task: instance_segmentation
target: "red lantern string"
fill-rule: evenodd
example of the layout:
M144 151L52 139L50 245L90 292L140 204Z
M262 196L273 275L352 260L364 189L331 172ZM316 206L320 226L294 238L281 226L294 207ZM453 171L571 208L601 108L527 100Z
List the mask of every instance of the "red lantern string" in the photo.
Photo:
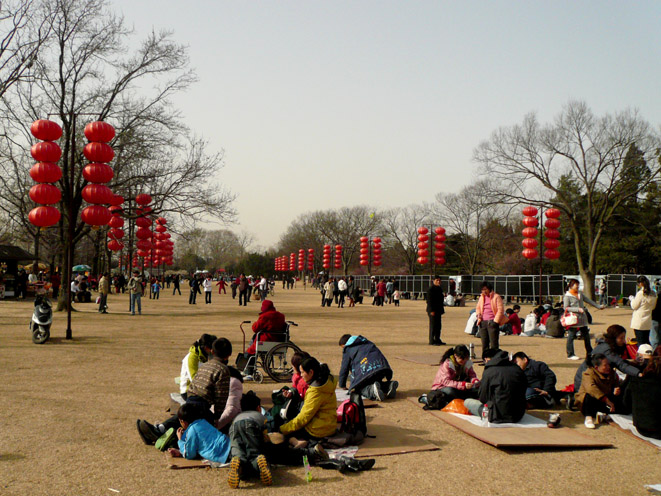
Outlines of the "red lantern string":
M29 198L37 204L46 205L32 209L28 216L30 223L43 229L59 222L61 216L59 210L51 205L59 203L61 199L61 192L57 187L48 183L56 183L62 176L62 171L56 163L61 157L62 152L58 144L54 142L62 136L62 129L58 124L49 120L41 119L32 123L31 132L35 138L42 141L35 144L31 147L31 155L38 162L30 169L30 175L35 182L40 183L33 186L29 192Z

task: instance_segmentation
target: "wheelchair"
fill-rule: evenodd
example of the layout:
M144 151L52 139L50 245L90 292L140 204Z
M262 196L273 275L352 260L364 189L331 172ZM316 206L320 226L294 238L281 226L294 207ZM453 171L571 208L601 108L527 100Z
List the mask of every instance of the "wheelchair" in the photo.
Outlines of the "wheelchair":
M290 326L298 326L294 321L286 321L285 331L281 333L268 333L282 337L282 341L271 341L259 342L262 331L255 334L256 347L255 354L249 357L245 357L246 345L246 335L242 325L251 323L251 321L244 321L239 325L243 336L243 354L237 357L236 365L246 380L252 380L258 383L264 382L264 372L276 383L291 381L293 370L291 359L294 353L302 351L290 339Z

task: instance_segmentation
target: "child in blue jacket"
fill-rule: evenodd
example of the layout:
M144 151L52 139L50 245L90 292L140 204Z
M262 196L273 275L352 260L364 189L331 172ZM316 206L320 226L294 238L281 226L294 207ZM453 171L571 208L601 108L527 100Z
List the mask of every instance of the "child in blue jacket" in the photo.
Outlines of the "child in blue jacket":
M167 451L173 456L179 456L189 459L203 458L218 463L225 463L229 461L230 456L230 441L228 436L218 430L203 418L202 412L193 404L185 403L178 409L178 416L181 426L177 431L179 449L171 448Z

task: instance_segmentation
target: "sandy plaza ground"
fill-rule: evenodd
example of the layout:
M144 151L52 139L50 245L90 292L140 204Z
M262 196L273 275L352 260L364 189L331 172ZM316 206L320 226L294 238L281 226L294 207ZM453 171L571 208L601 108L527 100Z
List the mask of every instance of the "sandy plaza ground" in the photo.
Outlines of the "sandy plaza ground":
M150 421L165 420L169 393L176 392L181 361L191 344L204 332L231 339L235 354L243 348L239 322L257 319L259 301L242 308L231 296L214 293L211 306L198 297L197 305L188 305L188 287L183 287L181 297L164 288L159 300L142 299L143 316L128 314L128 295L109 295L109 315L99 315L95 304L77 304L73 319L73 340L64 340L66 313L56 313L50 341L44 345L32 344L28 328L33 302L0 301L0 367L2 371L2 445L0 449L0 495L213 495L229 493L226 469L168 470L163 454L141 442L135 427L137 417ZM350 475L313 468L313 482L305 482L303 467L279 467L274 470L274 487L264 489L258 481L242 483L240 491L250 490L251 494L376 494L588 495L597 494L622 495L647 494L643 484L661 484L661 451L607 425L588 432L579 413L560 409L562 425L615 445L609 450L504 451L484 444L427 413L405 398L418 396L430 388L437 368L394 358L402 354L440 354L447 348L427 346L427 319L424 302L403 300L401 306L372 307L370 298L355 308L321 308L319 292L301 287L287 292L276 286L275 307L300 325L292 330L292 341L330 366L332 373L339 373L341 350L337 340L344 333L361 334L376 343L388 358L400 385L397 398L368 411L368 418L384 418L408 432L437 445L440 450L378 457L373 471ZM501 336L501 348L514 352L524 350L530 357L546 361L557 375L559 389L570 383L580 362L566 360L564 340ZM479 355L479 340L463 333L471 302L467 308L449 308L443 319L443 340L450 345L473 342ZM594 312L593 335L599 335L612 323L629 326L631 311L625 308ZM243 390L255 389L265 399L276 386L271 382L257 384L246 382ZM585 357L582 341L575 343L578 356Z

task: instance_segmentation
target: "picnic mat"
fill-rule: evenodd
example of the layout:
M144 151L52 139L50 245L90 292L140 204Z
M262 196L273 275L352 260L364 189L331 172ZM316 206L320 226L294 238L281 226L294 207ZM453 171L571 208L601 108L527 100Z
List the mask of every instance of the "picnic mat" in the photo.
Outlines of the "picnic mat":
M336 395L338 406L343 401L349 398L349 391L341 389L336 389ZM270 395L266 398L262 398L261 405L265 410L269 410L273 407L273 403ZM364 408L375 408L379 407L379 403L375 401L363 398L363 402ZM277 390L273 392L277 392Z
M525 413L524 416L519 423L489 423L487 424L489 428L547 428L547 422L543 420ZM461 419L465 420L476 426L484 427L481 419L473 415L468 415L450 412L451 414L456 416Z
M189 460L182 457L174 457L167 452L164 452L165 456L167 467L171 469L207 468L211 467L218 468L222 468L229 467L229 463L222 464L210 462L209 460L199 459Z
M383 419L379 419L368 423L367 428L368 435L376 437L366 437L355 455L356 458L369 458L377 456L401 454L415 452L439 450L439 447L421 438L407 432L407 430Z
M440 362L441 354L440 353L433 355L426 354L414 355L405 355L395 356L395 358L406 361L419 364L433 366L439 366Z
M611 425L618 427L621 430L636 437L657 448L661 449L661 440L655 439L641 435L633 424L632 415L609 414L610 418L612 421Z
M428 412L465 433L481 441L498 448L571 448L580 449L609 448L613 446L577 432L573 429L567 428L557 428L535 429L516 427L493 428L476 425L463 418L449 413L438 411L428 411Z

